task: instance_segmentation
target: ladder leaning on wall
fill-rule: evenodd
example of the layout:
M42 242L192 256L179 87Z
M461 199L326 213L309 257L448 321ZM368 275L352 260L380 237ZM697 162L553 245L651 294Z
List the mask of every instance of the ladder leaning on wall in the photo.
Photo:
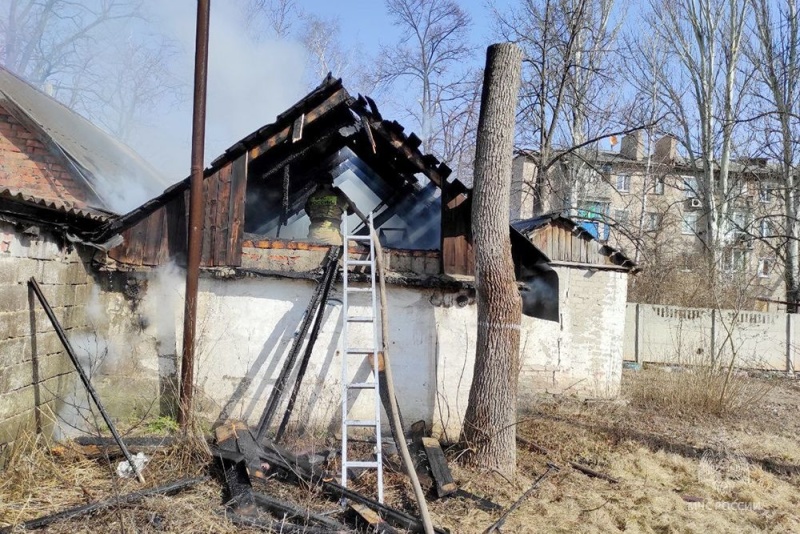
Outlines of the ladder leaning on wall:
M379 346L379 313L376 286L376 248L373 239L373 215L369 214L367 235L349 235L346 216L343 222L344 248L343 254L342 345L342 447L341 451L342 465L341 483L346 488L349 468L376 469L378 501L383 503L383 473L381 427L381 407L379 377L381 350ZM366 428L373 429L375 442L375 460L351 460L348 448L349 431L354 428ZM351 404L350 397L355 394L359 396L366 394L373 396L374 416L369 419L350 419ZM368 287L351 285L349 278L350 267L366 267L369 271ZM350 375L350 364L360 366L366 357L370 370L368 378L360 382ZM358 252L352 257L349 249L351 243L362 244L368 243L368 259L358 259ZM362 338L372 338L367 345L358 347L351 344L358 332ZM368 299L367 306L353 304L359 294ZM352 311L356 308L368 309L369 313L357 315ZM368 331L371 325L371 337Z

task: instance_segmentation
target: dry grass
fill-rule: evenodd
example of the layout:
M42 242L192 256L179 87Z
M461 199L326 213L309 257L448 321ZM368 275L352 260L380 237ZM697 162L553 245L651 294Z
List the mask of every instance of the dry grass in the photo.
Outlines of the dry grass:
M744 372L732 368L727 361L712 361L707 358L684 358L680 365L649 368L640 373L627 391L628 396L634 404L648 410L666 411L675 415L694 414L706 414L722 416L758 409L759 404L772 388L771 382L753 380Z
M206 475L211 457L203 440L190 438L154 453L144 472L147 484L142 485L134 479L120 479L114 471L119 459L86 457L87 449L70 442L51 443L40 436L24 436L17 440L0 483L0 526L9 526L66 509L161 485L181 478ZM222 512L221 487L214 481L208 481L170 497L151 497L133 506L114 507L95 514L53 524L47 532L131 532L154 531L185 532L246 532L250 530L235 528L223 518L213 512Z
M746 413L724 416L686 414L646 405L622 402L581 402L573 399L541 397L527 407L517 428L521 436L549 450L549 456L519 448L517 477L511 481L494 472L478 471L458 465L456 448L446 451L458 486L506 507L511 505L553 461L563 469L545 480L529 500L508 518L504 533L551 532L646 532L650 533L695 532L800 532L800 475L784 476L765 471L756 459L770 457L800 465L800 443L795 439L800 430L800 382L778 381L762 401ZM144 488L133 479L119 479L112 470L118 460L88 459L85 449L69 443L53 444L32 436L25 445L18 446L0 482L0 527ZM113 508L100 513L53 525L48 532L256 532L252 529L235 527L218 514L224 509L224 492L217 478L175 495L147 499L134 506ZM145 472L149 488L183 477L209 474L210 457L203 441L190 441L154 452ZM486 512L467 499L428 500L434 523L457 533L480 533L498 518L501 512ZM340 518L338 505L315 490L272 479L257 482L257 490L316 512ZM406 477L389 469L385 475L386 503L415 515L416 509ZM648 372L624 374L624 391L632 396L651 373L686 378L687 373ZM589 477L567 466L574 460L619 479L619 485ZM293 449L312 451L339 445L292 437ZM366 494L374 494L374 473L368 472L352 485ZM751 378L753 388L764 387L763 380ZM685 448L672 449L666 443L684 444ZM714 452L710 454L687 454L693 450ZM327 468L336 472L336 459ZM363 452L368 454L370 446L364 443Z

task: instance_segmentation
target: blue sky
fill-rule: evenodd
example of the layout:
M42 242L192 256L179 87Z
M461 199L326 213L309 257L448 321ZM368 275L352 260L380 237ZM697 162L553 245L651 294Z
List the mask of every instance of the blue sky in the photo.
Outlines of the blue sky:
M375 43L390 44L396 41L400 34L399 30L393 26L384 2L379 0L341 0L337 1L323 0L300 0L298 4L308 11L327 18L338 18L342 28L343 38L346 37L350 43ZM474 45L481 46L485 49L491 43L490 12L486 1L477 1L457 2L471 16L473 23ZM508 0L497 0L493 2L501 9L515 2Z

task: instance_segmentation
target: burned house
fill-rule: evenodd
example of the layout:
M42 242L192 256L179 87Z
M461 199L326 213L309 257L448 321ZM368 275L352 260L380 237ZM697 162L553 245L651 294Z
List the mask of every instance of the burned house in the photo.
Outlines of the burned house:
M70 409L77 378L57 336L40 307L30 305L27 283L32 276L38 279L72 341L82 353L97 352L95 324L100 318L98 285L90 264L99 243L90 244L82 236L95 232L120 215L163 190L170 183L128 148L50 97L0 67L0 449L26 431L50 429L56 415Z
M212 162L203 175L205 203L195 371L199 408L212 421L231 416L255 422L316 285L320 266L330 247L307 240L309 220L304 208L319 175L331 175L336 186L364 213L372 213L383 249L388 282L389 340L400 408L406 420L424 419L449 438L456 438L466 406L473 368L477 313L474 303L474 266L470 230L471 190L450 177L447 165L420 151L420 139L395 122L384 119L374 101L367 97L350 95L339 80L329 78L271 123L239 141ZM185 179L127 214L108 213L100 222L75 231L73 241L95 245L81 266L89 263L98 280L94 297L105 323L97 328L109 352L121 355L101 367L96 381L113 392L130 391L123 402L150 406L154 398L168 399L176 384L183 298L183 274L189 182ZM574 325L563 327L570 310L551 301L582 290L577 276L561 283L561 271L548 267L549 255L525 229L510 228L517 277L528 298L522 326L523 389L601 396L617 395L622 357L614 349L585 356L583 343L570 343ZM328 302L295 412L296 423L313 430L334 426L340 411L341 285L336 285ZM367 232L355 213L346 222L355 233ZM593 256L599 269L606 269L608 256ZM587 251L598 243L579 237ZM620 277L628 267L614 264ZM368 372L366 361L354 374ZM136 387L131 390L129 377L136 377Z

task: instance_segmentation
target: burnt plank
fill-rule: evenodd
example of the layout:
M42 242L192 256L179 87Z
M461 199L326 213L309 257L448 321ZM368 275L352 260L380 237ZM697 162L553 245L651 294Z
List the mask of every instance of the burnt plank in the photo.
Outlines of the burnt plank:
M420 520L406 513L382 504L353 490L346 488L335 482L333 477L321 471L315 471L313 474L298 464L296 456L268 441L264 441L266 448L262 451L261 460L269 463L272 468L277 469L308 484L320 484L324 493L337 500L342 498L365 505L373 510L394 526L417 532L423 532L423 526ZM433 528L437 534L446 534L446 531L440 528Z
M244 153L232 163L231 186L231 191L229 199L228 216L227 260L226 264L230 266L241 266L241 252L244 228L245 198L246 185L247 181L248 155Z
M255 500L253 492L252 485L248 472L244 455L240 453L224 449L215 449L214 456L222 468L223 476L228 492L229 500L227 505L238 509L247 513L255 512Z
M131 265L142 265L142 261L144 248L144 244L146 240L146 230L147 220L142 220L130 229L129 238L127 245L127 263Z
M412 424L410 428L410 435L411 441L409 448L417 475L421 485L427 491L433 486L434 482L431 476L422 440L428 435L425 420L421 420Z
M229 163L220 169L217 196L216 225L216 232L214 248L212 252L214 264L218 266L228 266L228 242L230 238L229 233L229 212L232 164Z
M422 437L422 443L426 453L433 477L436 483L437 494L441 498L454 493L457 489L442 449L438 440L428 437Z
M250 477L265 478L260 459L261 450L255 441L248 427L244 422L238 421L229 421L222 425L216 428L215 433L218 447L222 450L240 453L244 456Z
M188 227L187 222L184 195L179 195L162 208L166 211L168 246L167 253L170 259L174 260L179 259L181 264L187 253L187 231Z
M161 221L161 240L156 255L156 265L162 265L170 261L170 241L172 237L169 217L167 208L165 206L157 210Z
M217 189L219 170L210 176L204 179L204 211L202 256L201 265L205 267L209 267L214 266L212 255L216 230Z
M159 252L161 248L163 239L163 214L159 209L146 219L147 222L146 227L146 234L143 253L143 265L153 266L158 265Z

